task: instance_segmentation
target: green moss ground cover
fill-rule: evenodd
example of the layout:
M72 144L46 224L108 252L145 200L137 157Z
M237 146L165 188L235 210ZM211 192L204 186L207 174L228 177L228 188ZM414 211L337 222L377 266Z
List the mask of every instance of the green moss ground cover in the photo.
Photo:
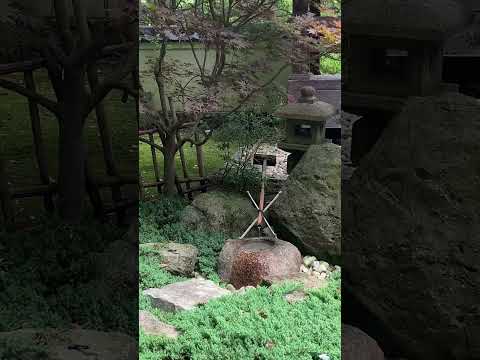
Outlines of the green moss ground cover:
M171 360L260 359L298 359L303 360L317 359L320 354L328 354L332 360L340 360L340 275L336 274L327 288L309 291L307 299L298 303L290 304L284 299L284 295L298 288L298 284L286 284L269 288L263 287L249 290L243 295L237 294L214 300L203 306L191 311L172 314L151 307L149 300L141 294L142 290L152 287L159 287L186 279L168 273L159 266L157 258L151 256L150 251L140 248L140 309L148 310L160 319L177 327L183 334L175 340L140 333L140 360ZM199 272L216 283L219 279L216 273L216 260L224 241L224 235L216 233L203 233L189 230L178 223L181 212L186 203L182 200L175 198L166 198L159 201L140 204L140 243L173 241L194 244L199 248L200 258Z
M111 284L105 285L103 275L106 269L98 267L96 257L105 250L110 243L121 238L126 231L113 226L95 223L93 219L87 217L84 223L74 226L63 225L55 220L43 219L45 226L30 231L13 234L0 233L0 332L11 331L22 328L68 327L75 324L87 329L109 330L114 329L132 334L131 324L136 317L135 310L130 308L137 302L132 300L132 296L113 289Z

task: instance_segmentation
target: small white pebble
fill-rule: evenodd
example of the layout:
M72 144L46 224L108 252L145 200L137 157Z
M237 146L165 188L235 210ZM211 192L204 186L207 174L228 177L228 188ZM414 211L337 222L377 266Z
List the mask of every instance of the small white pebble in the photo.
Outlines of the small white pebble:
M330 357L326 354L321 354L318 359L321 360L330 360Z

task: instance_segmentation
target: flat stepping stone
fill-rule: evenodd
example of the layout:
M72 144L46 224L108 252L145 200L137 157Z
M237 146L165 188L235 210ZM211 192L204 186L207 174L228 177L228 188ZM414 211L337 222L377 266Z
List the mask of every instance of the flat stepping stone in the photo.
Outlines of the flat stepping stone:
M264 284L269 285L277 284L287 282L292 282L301 283L304 289L317 289L326 287L328 285L328 281L312 274L300 272L289 276L275 276L269 277L264 279Z
M291 304L293 304L305 300L307 296L303 291L294 291L294 292L287 294L284 297L287 302Z
M154 315L147 311L141 310L139 312L139 325L142 330L148 335L160 336L164 336L170 338L177 338L180 334L178 330L173 326L160 321Z
M190 310L201 304L204 304L211 300L222 296L231 294L229 291L218 286L213 282L209 280L199 279L192 279L185 281L171 284L161 288L152 288L144 290L143 294L150 298L153 306L160 309L173 312L175 311Z
M28 358L35 359L72 360L92 360L96 359L107 360L125 360L136 359L138 356L138 340L128 335L116 332L102 332L93 330L79 329L22 329L9 332L0 332L0 340L21 344L33 344L40 345L46 353L44 357L37 354L33 354ZM21 354L17 359L24 358Z

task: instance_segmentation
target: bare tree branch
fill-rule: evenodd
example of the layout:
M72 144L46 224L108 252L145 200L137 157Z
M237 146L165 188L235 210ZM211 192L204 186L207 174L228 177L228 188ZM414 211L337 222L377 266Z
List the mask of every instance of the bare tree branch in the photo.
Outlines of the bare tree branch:
M61 114L59 109L58 104L39 94L26 88L4 79L0 79L0 87L10 90L26 97L36 102L48 110L57 115Z
M137 59L136 53L133 48L128 55L126 63L117 71L110 76L98 85L93 91L86 109L85 113L85 117L95 108L97 104L101 102L109 93L112 90L119 87L123 79L130 74L131 74L135 67ZM122 87L122 91L126 89Z
M72 50L74 46L74 41L73 36L70 29L70 18L67 4L67 0L54 0L55 16L58 28L61 35L66 48L68 55Z

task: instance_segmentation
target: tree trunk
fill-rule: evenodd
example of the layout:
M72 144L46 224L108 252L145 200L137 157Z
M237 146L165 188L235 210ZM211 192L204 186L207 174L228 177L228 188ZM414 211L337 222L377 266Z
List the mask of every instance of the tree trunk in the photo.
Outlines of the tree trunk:
M304 15L308 13L309 12L310 4L310 0L294 0L293 3L293 15L296 16Z
M83 134L84 116L84 107L82 106L85 102L84 74L82 69L77 69L65 75L66 83L71 84L65 93L64 103L62 104L63 110L63 115L60 120L59 133L59 162L58 179L59 193L58 206L60 218L69 223L79 223L82 217L86 175L85 171L86 149L86 145Z
M168 195L175 195L177 192L175 181L176 175L176 163L175 158L177 147L175 135L169 134L164 144L164 192Z

